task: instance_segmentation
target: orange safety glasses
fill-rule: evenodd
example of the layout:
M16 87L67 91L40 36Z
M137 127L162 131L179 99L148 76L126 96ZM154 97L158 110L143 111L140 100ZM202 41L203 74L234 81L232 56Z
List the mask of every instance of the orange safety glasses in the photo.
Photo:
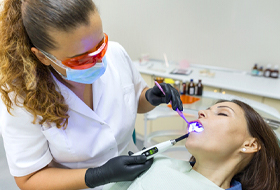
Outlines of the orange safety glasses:
M62 64L72 69L79 70L81 70L89 68L93 66L99 61L103 58L107 50L108 44L108 35L104 33L104 37L102 40L99 44L100 44L99 46L94 48L90 50L84 54L79 56L67 59L63 61L61 61ZM101 43L103 41L102 45Z

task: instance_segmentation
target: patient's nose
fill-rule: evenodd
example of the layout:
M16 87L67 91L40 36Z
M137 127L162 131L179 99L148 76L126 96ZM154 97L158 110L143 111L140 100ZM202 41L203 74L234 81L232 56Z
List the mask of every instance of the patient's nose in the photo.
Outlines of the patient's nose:
M198 117L201 118L205 118L206 116L205 112L201 110L201 111L198 112Z

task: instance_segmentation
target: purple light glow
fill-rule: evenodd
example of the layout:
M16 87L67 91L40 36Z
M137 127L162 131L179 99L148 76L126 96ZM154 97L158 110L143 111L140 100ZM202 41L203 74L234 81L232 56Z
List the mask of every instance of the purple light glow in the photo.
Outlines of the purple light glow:
M203 131L204 129L201 123L200 123L196 121L192 121L194 122L190 122L189 125L189 130L188 128L189 134L191 132L195 132L199 133Z

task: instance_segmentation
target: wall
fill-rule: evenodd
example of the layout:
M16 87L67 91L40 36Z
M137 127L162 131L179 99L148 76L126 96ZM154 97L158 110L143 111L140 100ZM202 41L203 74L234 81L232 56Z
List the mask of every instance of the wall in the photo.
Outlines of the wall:
M142 53L148 53L153 58L162 59L165 52L169 60L177 61L186 60L192 63L207 65L212 65L245 70L250 70L254 63L258 63L262 65L272 64L276 64L280 65L280 13L279 9L280 5L280 0L189 0L143 0L139 1L131 0L93 0L99 8L105 32L109 34L110 40L119 41L125 48L133 60L138 59Z
M110 40L118 41L124 46L133 60L137 59L143 54L147 53L153 58L162 59L165 52L169 60L177 61L186 60L190 63L219 66L244 70L250 70L254 63L258 63L264 66L268 64L276 64L280 66L280 13L279 9L280 5L280 0L173 0L117 0L93 0L98 6L103 21L104 31L108 33ZM0 0L1 5L4 0Z

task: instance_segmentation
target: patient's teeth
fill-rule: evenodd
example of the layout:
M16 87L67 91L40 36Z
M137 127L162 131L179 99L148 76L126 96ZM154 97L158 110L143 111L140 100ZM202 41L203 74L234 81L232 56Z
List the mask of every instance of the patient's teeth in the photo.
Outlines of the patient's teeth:
M189 125L189 133L192 132L202 132L204 129L201 123L200 123L196 121L192 121L194 122L190 122Z

